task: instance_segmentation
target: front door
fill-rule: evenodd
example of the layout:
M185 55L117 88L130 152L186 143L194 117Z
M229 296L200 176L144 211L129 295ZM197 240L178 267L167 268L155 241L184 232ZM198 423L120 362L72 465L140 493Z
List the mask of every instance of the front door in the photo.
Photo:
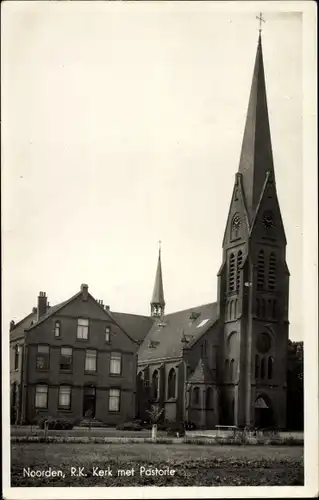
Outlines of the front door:
M83 398L83 415L84 417L93 418L95 417L96 397L96 392L94 387L84 387Z

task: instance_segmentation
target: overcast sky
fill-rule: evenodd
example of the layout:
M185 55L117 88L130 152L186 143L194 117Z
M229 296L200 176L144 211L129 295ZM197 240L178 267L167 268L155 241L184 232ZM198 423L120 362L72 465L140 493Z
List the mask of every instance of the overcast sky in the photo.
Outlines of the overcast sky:
M258 36L258 6L250 3L250 10L217 9L212 2L174 3L30 2L8 2L2 10L2 94L3 296L3 323L7 330L11 319L18 321L36 305L38 292L45 291L52 305L68 298L79 290L81 283L87 283L93 296L109 304L112 310L147 315L155 276L159 238L162 242L163 279L167 313L217 300L217 273L221 264L223 235L239 159ZM268 1L271 11L264 11L263 50L277 188L287 239L287 260L290 271L290 338L303 339L301 320L302 238L302 18L298 12L274 12L277 3Z

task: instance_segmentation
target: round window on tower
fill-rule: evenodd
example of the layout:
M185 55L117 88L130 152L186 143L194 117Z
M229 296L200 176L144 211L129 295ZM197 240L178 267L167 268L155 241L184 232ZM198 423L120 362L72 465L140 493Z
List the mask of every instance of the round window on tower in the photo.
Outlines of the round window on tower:
M260 333L257 338L257 349L260 353L264 354L268 352L270 350L271 346L271 340L270 336L266 333Z

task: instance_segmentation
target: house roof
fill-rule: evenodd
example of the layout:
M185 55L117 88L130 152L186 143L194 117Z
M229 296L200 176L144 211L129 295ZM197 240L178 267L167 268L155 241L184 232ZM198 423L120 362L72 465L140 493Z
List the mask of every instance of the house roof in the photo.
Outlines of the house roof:
M37 322L37 312L32 312L29 314L17 323L14 328L10 332L10 341L12 341L24 336L24 331L30 327L33 323Z
M190 377L188 381L188 382L193 383L205 383L210 384L215 382L213 374L207 365L205 361L201 358L200 358L196 367L193 373Z
M162 318L156 319L154 323L139 349L138 354L139 362L156 359L180 357L184 348L191 347L201 336L205 332L217 321L217 303L210 303L166 315Z
M146 316L116 312L110 311L111 315L121 328L122 327L135 341L142 342L147 334L150 330L154 322L154 318Z
M63 307L72 301L80 295L81 295L81 292L79 292L73 296L69 299L53 306L48 309L46 314L39 319L39 321L34 322L34 323L29 329L33 328L41 323L45 321Z

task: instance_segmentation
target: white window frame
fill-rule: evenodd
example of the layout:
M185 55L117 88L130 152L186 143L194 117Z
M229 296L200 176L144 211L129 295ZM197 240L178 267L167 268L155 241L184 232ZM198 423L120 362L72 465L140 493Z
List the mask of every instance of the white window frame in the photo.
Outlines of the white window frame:
M85 359L85 371L92 372L96 372L97 370L97 351L92 349L88 349L86 350ZM94 369L91 368L91 361L94 365ZM94 360L94 364L93 362Z
M70 386L60 386L59 389L59 398L58 405L59 409L63 409L70 410L71 408L71 401L72 387ZM67 403L66 405L63 401L65 399L64 398L66 399Z
M120 389L114 388L110 388L109 391L108 412L120 412L120 401L121 393Z
M121 375L122 371L122 354L119 352L114 352L111 352L110 363L110 374L115 375Z
M57 338L61 336L61 323L58 319L56 322L55 320L54 335Z
M64 346L65 347L61 347L60 354L60 370L70 370L72 369L73 361L73 351L72 347ZM71 360L69 368L61 368L61 359L63 356L67 356L71 358ZM68 351L67 353L65 352L63 354L63 351Z
M78 318L77 329L77 339L87 340L88 339L89 327L89 319L85 318Z
M35 386L35 408L42 409L47 409L48 407L48 386L44 384L39 384ZM44 398L45 403L41 401Z
M105 331L105 341L106 343L110 343L111 339L111 328L108 326L106 326Z

